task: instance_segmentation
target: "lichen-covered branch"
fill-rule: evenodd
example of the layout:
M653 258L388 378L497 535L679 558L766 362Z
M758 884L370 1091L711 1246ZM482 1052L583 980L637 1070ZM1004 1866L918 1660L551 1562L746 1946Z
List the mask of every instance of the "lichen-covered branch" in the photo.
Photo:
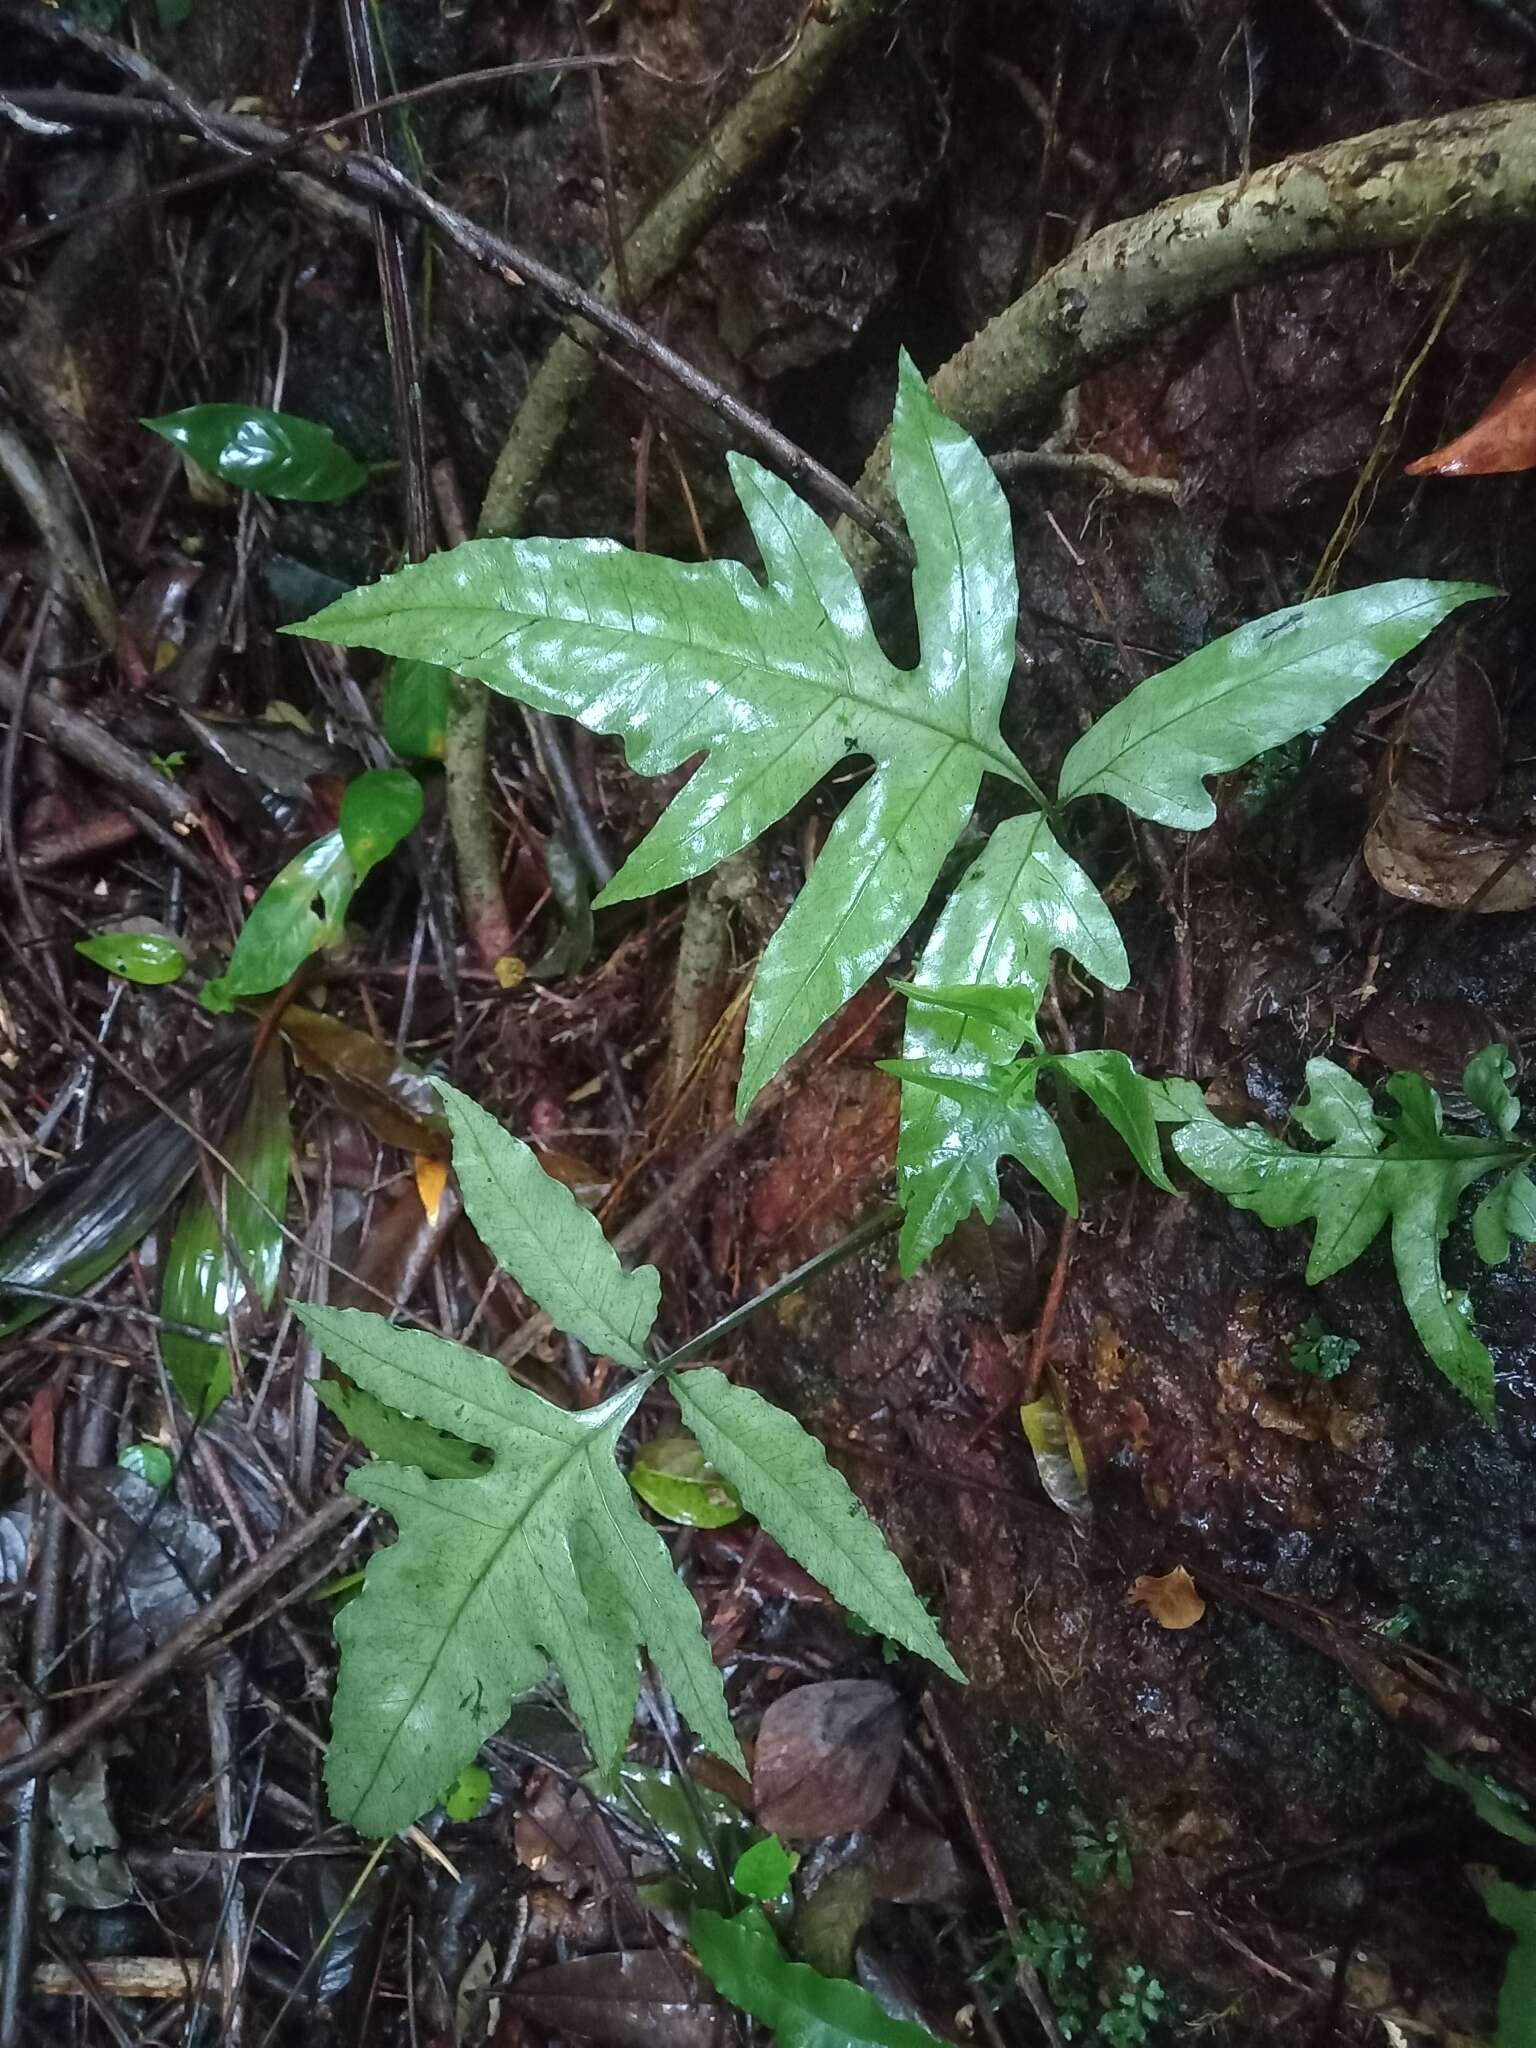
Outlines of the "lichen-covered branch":
M810 12L789 55L763 73L715 128L674 185L638 224L623 246L626 279L637 305L684 262L735 191L802 117L859 38L890 8L893 0L832 0L831 6ZM569 336L558 338L536 374L499 457L483 504L481 534L518 534L524 530L546 467L597 368L592 348ZM607 301L617 303L618 284L614 266L608 266L595 289ZM594 345L599 337L589 330L584 338Z
M1240 180L1166 201L1148 213L1101 229L992 320L931 379L938 405L986 445L1176 321L1268 276L1536 215L1536 101L1504 103L1383 129L1276 163ZM888 478L888 441L882 439L860 478L858 494L887 519L900 520ZM845 552L862 572L876 560L876 544L844 520L839 529Z

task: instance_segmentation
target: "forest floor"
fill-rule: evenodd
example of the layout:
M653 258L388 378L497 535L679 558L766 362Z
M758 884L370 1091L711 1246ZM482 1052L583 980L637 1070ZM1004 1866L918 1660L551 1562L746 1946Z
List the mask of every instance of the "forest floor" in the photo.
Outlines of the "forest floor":
M753 558L726 470L728 393L850 487L888 424L900 348L929 375L1099 229L1347 137L1536 95L1536 7L1513 0L700 1L96 0L78 15L0 4L0 936L0 1820L7 1821L1 2042L713 2044L751 2031L687 1963L681 1890L717 1884L764 1791L698 1753L662 1696L645 1690L620 1801L598 1794L558 1688L520 1702L485 1750L481 1810L433 1814L376 1853L329 1814L322 1777L338 1613L390 1526L341 1489L363 1453L312 1389L322 1364L287 1298L378 1308L472 1342L564 1408L599 1398L604 1367L542 1327L463 1218L427 1073L473 1094L663 1279L662 1329L676 1345L856 1229L895 1189L901 1003L877 977L737 1123L733 1111L750 977L847 796L835 776L713 877L593 915L589 897L685 779L636 775L616 744L491 703L479 827L454 810L444 698L386 705L384 663L276 629L469 530L520 464L516 525L684 558ZM1484 1772L1536 1794L1536 1267L1480 1264L1459 1222L1444 1255L1497 1368L1491 1423L1433 1371L1397 1295L1386 1245L1312 1289L1303 1232L1267 1230L1176 1171L1170 1197L1086 1126L1072 1135L1084 1208L1072 1222L1007 1161L997 1221L970 1220L910 1279L879 1240L745 1325L711 1356L816 1433L889 1537L971 1681L963 1691L864 1632L749 1521L668 1530L749 1749L768 1708L807 1686L860 1682L882 1706L805 1751L792 1947L948 2041L1043 2040L1016 1962L1067 2039L1135 2044L1530 2043L1497 2001L1510 1945L1480 1887L1536 1879L1536 1829L1496 1830L1463 1793ZM1003 735L1047 768L1131 685L1254 615L1379 578L1468 578L1503 590L1332 721L1217 783L1218 822L1197 836L1096 813L1073 849L1116 907L1133 973L1117 994L1060 965L1044 1012L1050 1043L1102 1045L1199 1084L1219 1117L1282 1125L1319 1053L1367 1081L1421 1072L1459 1114L1462 1067L1485 1044L1536 1045L1535 496L1526 474L1410 478L1404 465L1466 428L1532 348L1536 271L1530 211L1267 272L1166 311L1053 402L982 438L1012 505L1023 612ZM649 283L643 250L614 294L697 375L691 390L621 338L585 336L567 405L534 380L562 331L549 295L464 238L211 123L232 114L289 129L407 96L310 151L381 149L430 200L587 287L744 95L792 86L822 36L826 70ZM393 744L422 784L423 824L360 888L340 930L283 989L212 1017L189 990L218 971L262 886L337 820L342 790ZM139 422L211 402L271 406L323 425L368 468L360 490L313 503L221 485ZM205 1139L275 1179L283 1231L254 1230L230 1274L229 1398L193 1420L173 1361L238 1220ZM114 977L75 948L104 931L173 938L193 971L165 987ZM1019 1404L1044 1397L1071 1423L1082 1480L1032 1453ZM493 867L466 885L465 837L488 827ZM881 632L911 639L900 588L885 590ZM201 1265L173 1235L201 1202Z

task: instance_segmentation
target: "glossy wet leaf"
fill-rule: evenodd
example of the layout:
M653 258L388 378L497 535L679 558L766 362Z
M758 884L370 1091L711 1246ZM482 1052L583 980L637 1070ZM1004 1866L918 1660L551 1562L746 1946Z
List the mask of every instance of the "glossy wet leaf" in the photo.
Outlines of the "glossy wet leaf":
M1514 1937L1501 1984L1497 2012L1496 2048L1536 2048L1536 1890L1495 1878L1483 1887L1483 1900L1491 1916Z
M442 760L445 751L447 718L452 682L451 672L435 663L402 658L393 662L380 698L380 723L386 740L394 752L404 758Z
M732 475L765 565L766 584L735 563L679 564L600 540L475 540L339 600L300 629L317 637L444 664L536 707L624 737L631 764L646 774L666 773L701 751L709 757L599 899L599 906L650 894L701 873L755 839L851 754L873 760L876 769L833 828L804 889L759 963L749 1017L738 1107L743 1110L782 1063L870 977L913 922L968 817L984 771L1021 779L996 723L1013 658L1017 598L1010 520L1004 496L976 445L935 409L920 375L904 357L892 433L892 474L919 557L914 583L923 661L912 672L894 669L875 640L861 594L828 528L780 480L742 456L731 457Z
M343 795L338 822L343 843L361 881L379 861L386 857L414 828L422 816L422 789L414 776L404 769L368 769L349 784Z
M0 1336L7 1335L50 1312L50 1305L6 1294L7 1282L74 1296L111 1270L173 1204L195 1168L197 1153L193 1133L149 1105L113 1122L50 1177L38 1195L0 1238ZM174 1109L198 1117L193 1090L225 1087L240 1051L223 1046L196 1061L162 1091Z
M771 2028L780 2048L944 2048L926 2029L892 2017L862 1987L847 1980L824 1977L807 1965L787 1959L767 1918L757 1906L728 1918L703 1908L694 1911L690 1924L691 1941L702 1967L717 1989L734 2005Z
M189 407L175 413L142 421L143 425L182 450L206 470L230 484L280 498L304 501L330 501L351 495L367 480L367 470L337 441L329 428L299 416L256 406L214 403Z
M713 1788L682 1779L677 1772L626 1759L607 1788L595 1773L583 1781L589 1793L661 1847L680 1881L692 1895L727 1899L730 1871L741 1854L757 1839L760 1831L746 1813Z
M770 1834L747 1850L737 1861L731 1875L732 1886L740 1895L768 1903L774 1903L785 1897L801 1860L799 1853L788 1850L776 1835Z
M930 1093L947 1105L943 1127L946 1171L932 1153L919 1165L907 1226L917 1219L915 1251L941 1221L947 1231L960 1216L954 1213L957 1197L971 1191L987 1222L997 1212L996 1162L1005 1153L1015 1158L1070 1216L1079 1213L1075 1174L1052 1114L1036 1097L1042 1078L1067 1083L1085 1095L1121 1138L1138 1168L1161 1189L1172 1191L1162 1164L1157 1125L1177 1115L1164 1088L1140 1075L1125 1055L1102 1049L1069 1054L1035 1054L1004 1064L966 1055L878 1062L882 1069L902 1079L904 1092ZM993 1021L1007 1012L1012 996L982 989L973 1005L963 990L933 990L943 1001L917 1005L935 1017L969 1012L966 1029L976 1043L984 1032L998 1033L993 1042L1005 1043L1014 1028ZM928 1145L932 1127L912 1118L913 1148Z
M795 1419L748 1388L738 1387L711 1367L676 1372L669 1379L684 1419L711 1465L734 1486L743 1503L781 1547L872 1629L904 1645L961 1683L965 1680L900 1564L846 1482L828 1463L824 1449Z
M752 1781L755 1813L761 1825L775 1834L801 1840L844 1834L872 1825L886 1809L900 1758L906 1720L895 1688L879 1681L832 1680L794 1687L771 1701L762 1718L754 1754Z
M208 1416L230 1392L230 1360L224 1334L272 1304L281 1268L291 1142L283 1058L280 1047L269 1045L258 1059L244 1111L225 1150L239 1181L209 1162L216 1193L214 1202L200 1183L194 1185L171 1240L162 1280L160 1310L164 1318L210 1331L208 1342L163 1330L160 1351L171 1381L194 1416Z
M447 1159L449 1148L448 1125L432 1081L420 1068L380 1040L328 1014L297 1004L286 1005L278 1028L305 1072L327 1084L338 1106L361 1121L384 1142L417 1154Z
M902 1053L965 1079L1012 1057L1031 1030L1055 951L1063 951L1108 987L1125 987L1130 971L1114 919L1091 880L1055 840L1042 816L1033 814L1001 824L949 898L912 978L925 988L968 988L1005 997L1005 1006L994 1011L939 1009L910 998ZM901 1244L902 1271L910 1275L974 1207L990 1222L998 1201L997 1164L1006 1136L996 1109L903 1084L898 1169L904 1216Z
M490 1461L484 1452L390 1407L362 1388L334 1378L314 1381L315 1396L351 1436L380 1461L412 1466L437 1479L472 1478L489 1469Z
M1293 1112L1297 1123L1322 1149L1307 1153L1250 1124L1237 1131L1210 1119L1189 1123L1172 1140L1180 1159L1199 1179L1273 1227L1313 1222L1314 1236L1306 1277L1314 1285L1353 1263L1390 1222L1392 1253L1401 1296L1424 1346L1445 1376L1486 1417L1493 1409L1493 1363L1440 1270L1439 1251L1462 1193L1484 1175L1510 1172L1529 1163L1531 1149L1503 1140L1445 1134L1436 1093L1417 1075L1398 1074L1387 1084L1398 1114L1378 1114L1365 1087L1327 1060L1312 1060L1306 1067L1308 1094Z
M205 1008L220 1014L231 1009L236 999L268 993L283 986L313 952L343 937L345 916L359 879L338 830L310 844L274 878L257 900L239 934L227 971L204 987L201 999Z
M628 1475L633 1490L662 1518L688 1527L719 1528L741 1519L742 1505L733 1488L708 1466L696 1441L685 1434L652 1438L637 1451Z
M468 1216L491 1254L563 1333L577 1337L589 1350L639 1368L645 1363L643 1347L657 1312L661 1279L652 1265L625 1270L594 1217L577 1202L572 1192L545 1173L535 1154L467 1096L441 1081L436 1085L452 1130L454 1165Z
M172 938L158 934L135 932L104 932L76 942L75 950L103 970L135 984L145 986L164 986L178 981L187 963L184 948Z
M1217 811L1203 778L1238 767L1327 719L1367 688L1460 605L1499 594L1486 585L1402 579L1312 600L1249 622L1138 686L1095 723L1071 749L1061 770L1057 792L1063 801L1091 793L1111 794L1136 814L1165 825L1195 830L1213 822Z
M1020 1405L1020 1424L1031 1452L1043 1491L1055 1507L1076 1520L1089 1521L1093 1513L1085 1455L1063 1391L1048 1367L1042 1389L1035 1399Z
M387 1510L399 1527L398 1540L372 1557L363 1591L336 1620L342 1655L326 1774L333 1811L368 1835L393 1834L418 1818L505 1719L512 1697L541 1683L550 1660L561 1670L572 1708L602 1769L613 1768L628 1737L639 1681L638 1651L646 1646L696 1734L732 1764L740 1756L692 1596L678 1579L658 1533L644 1520L614 1461L618 1439L648 1385L639 1378L598 1407L569 1414L514 1383L496 1362L424 1332L400 1329L364 1312L305 1305L299 1313L327 1356L381 1402L495 1454L493 1470L468 1480L435 1480L406 1465L372 1464L348 1478L349 1490Z
M675 1950L654 1949L577 1957L522 1974L501 1999L511 2010L550 2035L595 2043L600 2048L715 2048L725 2037L726 2017L689 1959Z
M1176 1565L1169 1572L1159 1575L1141 1574L1133 1581L1129 1595L1131 1601L1145 1608L1162 1629L1178 1632L1194 1627L1205 1615L1206 1602L1185 1566Z

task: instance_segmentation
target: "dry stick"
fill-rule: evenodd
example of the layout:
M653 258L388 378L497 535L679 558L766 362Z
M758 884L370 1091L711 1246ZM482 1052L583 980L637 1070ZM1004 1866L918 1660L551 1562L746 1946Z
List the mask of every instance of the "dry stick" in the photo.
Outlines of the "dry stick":
M340 1493L275 1540L272 1547L229 1580L219 1593L150 1655L100 1695L95 1703L54 1735L0 1764L0 1792L44 1777L60 1767L103 1730L119 1722L132 1705L195 1652L216 1638L242 1606L348 1515L358 1512L358 1502Z
M1529 219L1536 210L1536 102L1511 102L1390 127L1287 159L1232 182L1166 201L1143 215L1101 229L990 322L929 380L934 399L947 414L986 445L1168 326L1270 276L1480 226ZM857 492L888 520L900 517L890 486L888 434L866 464ZM844 522L839 536L856 568L867 573L875 558L872 546Z
M527 250L437 201L392 165L361 150L338 153L312 146L294 153L313 175L390 205L431 225L475 264L513 286L528 286L558 315L589 325L624 345L723 424L741 445L757 448L793 485L874 536L898 561L910 566L914 558L909 541L884 518L872 513L843 481L755 410L621 312ZM6 94L9 103L36 115L66 114L77 122L186 132L189 124L173 107L151 101L49 89ZM286 146L290 138L268 124L244 116L208 116L207 127L246 162L245 143L252 148ZM55 39L68 39L61 22L51 22ZM18 4L18 0L2 0L0 19Z
M1023 1950L1021 1925L1006 1877L967 1776L960 1763L932 1692L923 1695L922 1712L951 1778L1011 1943L1016 1979L1051 2048L1067 2048L1038 1971Z
M636 227L622 246L625 283L638 306L683 263L735 192L802 117L860 38L890 9L890 0L833 0L829 7L813 10L790 56L755 82L707 138L677 182ZM523 533L551 456L595 374L595 360L583 342L568 335L557 340L535 376L495 466L482 511L482 532ZM615 304L620 296L617 264L611 263L596 283L596 297Z
M69 584L104 646L110 650L116 643L119 627L117 607L96 563L77 530L73 516L54 487L49 484L7 411L0 414L0 469L20 501L57 568Z
M188 832L199 822L184 793L113 737L90 714L62 705L51 698L34 696L26 710L27 726L49 745L93 774L122 790L136 807L180 832ZM8 665L0 662L0 706L15 715L24 700L22 677Z

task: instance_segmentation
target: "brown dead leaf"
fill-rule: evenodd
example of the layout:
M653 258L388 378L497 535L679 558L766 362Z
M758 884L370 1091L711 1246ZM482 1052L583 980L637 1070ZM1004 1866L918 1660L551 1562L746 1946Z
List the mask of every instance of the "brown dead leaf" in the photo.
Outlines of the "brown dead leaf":
M1133 1583L1128 1596L1131 1601L1144 1606L1163 1629L1178 1631L1188 1629L1200 1621L1206 1610L1206 1604L1188 1571L1181 1564L1165 1575L1140 1575Z
M846 1833L871 1824L886 1807L894 1780L904 1732L900 1698L892 1687L880 1682L846 1680L809 1684L784 1695L771 1704L761 1722L754 1759L753 1793L759 1825L782 1836L805 1839Z
M1420 664L1413 677L1414 686L1388 759L1387 776L1389 789L1401 788L1420 803L1435 810L1469 812L1486 802L1498 785L1505 752L1499 703L1487 674L1460 640L1451 642L1445 652Z
M1406 475L1474 475L1516 472L1536 467L1536 354L1525 358L1501 385L1492 400L1472 426L1446 444L1406 466Z
M1451 823L1418 802L1405 790L1398 790L1380 812L1367 833L1364 850L1366 864L1377 883L1390 894L1412 902L1443 909L1474 907L1479 915L1495 914L1536 908L1536 847L1529 838Z

